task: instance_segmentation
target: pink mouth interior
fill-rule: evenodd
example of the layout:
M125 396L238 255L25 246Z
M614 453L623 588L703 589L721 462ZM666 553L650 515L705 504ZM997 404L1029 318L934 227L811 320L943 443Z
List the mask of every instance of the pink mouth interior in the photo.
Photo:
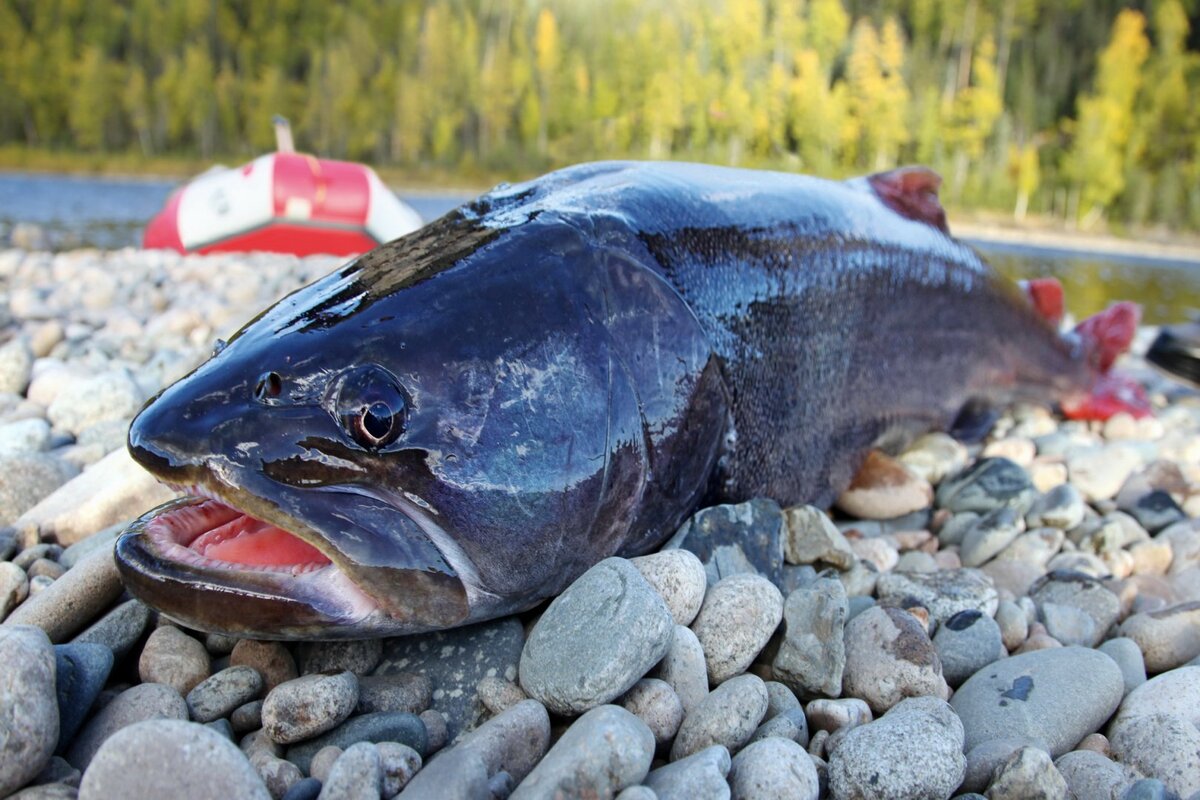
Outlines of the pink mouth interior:
M313 546L283 529L252 517L215 500L205 500L200 503L179 508L155 520L155 534L178 546L185 548L206 565L260 568L286 568L295 571L305 571L331 564L330 560Z

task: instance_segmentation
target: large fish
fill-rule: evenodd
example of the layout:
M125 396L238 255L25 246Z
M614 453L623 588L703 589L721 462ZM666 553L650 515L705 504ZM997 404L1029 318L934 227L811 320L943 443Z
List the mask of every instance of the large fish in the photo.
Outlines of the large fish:
M148 471L190 494L144 515L118 542L119 567L134 594L194 628L273 638L334 638L402 634L456 626L530 608L609 554L641 554L660 544L705 499L770 498L828 506L847 485L870 449L949 424L967 401L1083 399L1107 367L1128 315L1102 318L1081 335L1062 337L1017 287L994 274L973 251L948 236L933 174L918 167L840 183L786 174L669 163L597 163L566 169L524 184L499 188L407 237L382 246L265 310L195 371L151 400L129 429L129 450Z

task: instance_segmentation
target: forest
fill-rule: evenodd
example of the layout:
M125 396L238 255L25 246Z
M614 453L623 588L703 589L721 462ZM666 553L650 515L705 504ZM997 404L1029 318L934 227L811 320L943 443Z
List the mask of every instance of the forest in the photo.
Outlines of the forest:
M58 152L237 161L273 148L272 114L290 117L300 149L383 167L511 180L577 161L607 158L682 159L843 177L909 163L929 164L945 176L942 198L951 207L1044 217L1081 229L1200 231L1200 51L1196 0L424 0L354 0L332 3L297 0L120 0L0 0L0 145L24 153Z

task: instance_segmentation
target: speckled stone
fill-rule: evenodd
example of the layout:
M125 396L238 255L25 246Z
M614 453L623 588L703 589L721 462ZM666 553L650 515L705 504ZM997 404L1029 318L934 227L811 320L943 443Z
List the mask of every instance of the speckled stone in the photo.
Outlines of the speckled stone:
M280 684L267 694L262 709L263 728L274 742L289 744L309 739L334 728L350 716L358 703L358 681L352 672L344 671L336 674L311 674Z
M400 711L417 714L429 709L433 693L432 683L426 675L415 673L397 673L359 677L359 699L357 709L358 714L382 711ZM489 675L482 679L507 680L497 676Z
M557 713L578 713L618 698L660 661L670 647L674 625L664 601L630 562L624 559L608 558L593 566L550 603L535 625L522 652L519 670L520 685L529 695Z
M297 653L297 665L301 676L321 672L335 672L348 671L356 675L370 674L380 663L383 653L383 642L378 639L312 642L301 643Z
M705 596L707 581L704 566L696 555L689 550L678 549L663 551L632 559L631 562L663 599L676 625L690 625L699 612Z
M511 795L512 800L551 800L564 797L611 797L626 787L640 783L649 771L655 748L655 738L650 729L636 716L618 706L602 705L587 712L572 724Z
M58 742L60 720L56 694L56 667L55 652L44 631L31 626L6 625L0 628L0 674L0 795L5 795L23 786L47 764Z
M422 767L423 761L420 754L407 745L391 742L380 742L375 745L380 757L380 762L383 775L382 796L389 799L399 793Z
M846 661L842 689L847 695L863 698L878 715L906 697L930 695L946 700L950 695L950 690L942 674L940 658L923 625L911 614L900 609L875 607L865 611L847 624L845 633Z
M767 643L781 620L783 612L783 597L776 586L759 575L739 574L722 579L708 590L700 611L691 626L704 651L710 683L717 684L744 672Z
M619 699L619 705L636 716L650 729L659 748L670 744L681 725L684 715L683 706L674 690L664 681L653 678L641 679L624 695Z
M320 796L324 800L376 800L380 795L383 782L383 772L379 752L372 743L360 742L347 748L334 763L327 778L324 782Z
M93 643L107 646L113 653L115 658L120 659L130 652L140 639L148 626L151 614L149 607L139 600L131 599L120 604L78 635L73 641L77 643Z
M488 675L513 680L517 678L519 661L526 635L519 619L509 617L502 619L436 633L392 638L385 641L383 658L375 672L375 676L413 673L425 676L432 686L431 707L444 715L449 739L453 741L485 719L487 712L476 691L479 681Z
M207 651L202 643L175 627L168 625L156 628L151 634L144 647L138 663L139 677L143 683L160 683L170 686L184 696L210 675L210 661Z
M655 769L646 776L645 785L652 789L660 800L701 800L730 798L730 790L726 777L731 768L731 758L728 749L721 745L711 745L691 755Z
M1185 798L1200 791L1200 731L1182 717L1163 713L1134 716L1116 720L1110 728L1109 737L1112 754L1115 759L1139 771L1142 775L1160 780L1172 791Z
M1118 629L1119 635L1133 640L1143 653L1145 670L1151 673L1164 672L1183 665L1200 655L1200 601L1191 601L1153 612L1134 614L1125 619Z
M262 676L264 683L264 691L269 692L280 684L295 679L299 674L295 660L290 651L280 642L269 642L245 639L237 641L230 653L230 666L246 666L254 669Z
M233 710L257 697L263 689L263 680L258 671L248 666L234 666L220 671L196 685L185 697L192 719L198 722L208 722L228 716Z
M843 584L833 578L820 578L808 587L795 590L787 597L784 607L784 635L772 664L776 678L798 694L806 696L822 695L835 697L841 693L845 659L844 629L848 618L848 600Z
M987 790L988 800L1067 800L1067 783L1045 751L1035 747L1022 747L995 771L995 776Z
M733 758L728 779L733 797L737 800L776 800L783 797L792 800L818 800L820 787L817 770L807 752L794 741L778 738L768 738L748 745Z
M1119 800L1125 789L1137 779L1137 774L1128 767L1113 761L1105 755L1092 751L1080 749L1066 753L1055 761L1055 767L1066 782L1069 798L1098 798Z
M736 752L752 735L765 716L768 701L767 690L762 680L753 674L743 674L729 680L719 686L685 716L671 749L671 760L676 761L696 753L714 744L720 744L731 752Z
M842 533L833 523L825 512L812 506L797 506L785 510L786 526L784 546L785 561L792 565L827 564L841 570L851 569L857 557Z
M654 676L660 678L671 687L679 698L685 714L690 713L709 693L707 670L703 649L692 630L683 626L675 626L671 643L666 654L655 669Z
M258 774L236 745L202 725L185 721L156 719L137 723L120 731L107 740L97 753L84 773L79 792L79 800L108 800L120 797L170 797L191 800L227 800L234 797L250 800L269 800L270 795Z
M991 579L977 569L963 568L932 573L887 573L879 576L876 588L876 596L880 605L904 608L920 605L928 610L934 623L939 625L955 614L965 610L975 609L993 617L998 604L998 594Z
M965 771L965 759L963 755L963 725L945 701L930 697L904 699L878 720L846 730L837 747L830 755L828 766L830 791L834 800L874 800L885 797L895 800L918 800L931 797L947 798L961 782Z
M122 589L111 547L106 548L82 560L44 591L21 604L5 620L5 624L22 624L35 625L46 631L52 642L63 643L88 624L117 598Z

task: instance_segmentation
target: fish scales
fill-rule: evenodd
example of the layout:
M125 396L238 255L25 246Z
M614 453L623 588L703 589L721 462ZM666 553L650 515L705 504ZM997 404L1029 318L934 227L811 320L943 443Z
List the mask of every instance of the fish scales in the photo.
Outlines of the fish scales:
M592 564L611 554L634 555L658 546L703 501L772 497L782 503L831 504L873 446L894 446L917 432L948 425L967 400L1052 399L1087 387L1091 374L1078 346L1060 337L1019 291L947 235L928 172L902 172L842 183L777 173L669 163L606 162L569 168L516 186L503 186L413 234L378 248L262 312L208 362L151 401L130 427L130 451L152 473L197 495L147 514L121 538L117 559L132 590L161 610L198 628L277 638L337 638L439 629L518 611L557 593Z

